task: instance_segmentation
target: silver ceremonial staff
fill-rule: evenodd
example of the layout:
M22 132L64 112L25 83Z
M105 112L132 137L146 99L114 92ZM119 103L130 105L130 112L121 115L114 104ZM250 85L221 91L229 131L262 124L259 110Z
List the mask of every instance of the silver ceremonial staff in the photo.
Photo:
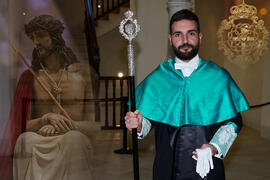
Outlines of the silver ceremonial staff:
M137 20L132 18L133 14L133 12L129 10L128 11L124 13L124 14L126 18L120 22L119 31L121 33L123 37L129 41L128 50L128 64L130 80L130 86L131 106L131 110L133 113L136 109L135 90L135 77L134 56L134 52L132 44L132 40L136 37L138 32L140 31L140 27L137 22ZM137 130L135 127L132 131L133 152L133 160L134 176L134 180L139 180L139 172L138 151Z

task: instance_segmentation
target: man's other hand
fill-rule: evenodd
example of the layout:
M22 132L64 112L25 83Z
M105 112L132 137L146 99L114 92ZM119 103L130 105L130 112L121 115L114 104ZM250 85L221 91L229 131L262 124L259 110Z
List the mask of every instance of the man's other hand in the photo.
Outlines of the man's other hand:
M204 149L208 147L211 149L212 155L213 156L218 153L218 151L214 145L210 144L203 144L200 148L200 149ZM197 153L198 152L194 151L192 153L197 159Z

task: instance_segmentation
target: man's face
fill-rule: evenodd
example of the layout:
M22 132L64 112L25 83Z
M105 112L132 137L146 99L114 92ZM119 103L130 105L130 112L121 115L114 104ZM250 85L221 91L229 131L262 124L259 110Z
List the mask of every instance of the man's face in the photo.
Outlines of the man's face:
M171 44L175 54L179 59L184 60L190 60L194 57L195 57L198 52L200 43L202 36L202 34L198 32L197 25L196 27L196 22L191 20L179 20L181 21L177 21L172 24L172 32L169 36L170 44Z
M54 48L50 34L45 30L39 30L41 31L37 31L33 32L31 38L34 44L35 44L35 48L37 51L39 58L45 58L52 54L54 52Z

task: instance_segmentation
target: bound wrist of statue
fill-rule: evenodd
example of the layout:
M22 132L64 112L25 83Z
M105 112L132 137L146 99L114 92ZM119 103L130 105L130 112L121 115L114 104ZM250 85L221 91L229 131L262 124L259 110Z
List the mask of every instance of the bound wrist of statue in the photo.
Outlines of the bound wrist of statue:
M41 118L41 125L43 126L48 124L48 117L50 113L46 113L48 114L44 114Z

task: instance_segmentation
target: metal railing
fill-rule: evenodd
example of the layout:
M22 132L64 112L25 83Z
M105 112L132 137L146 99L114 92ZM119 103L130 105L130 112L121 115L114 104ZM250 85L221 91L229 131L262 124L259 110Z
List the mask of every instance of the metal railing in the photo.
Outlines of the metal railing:
M129 91L128 87L129 83L129 77L120 77L102 76L98 79L100 79L100 85L104 85L104 99L103 97L105 104L105 115L104 126L102 126L102 129L118 129L123 127L123 123L124 119L123 118L126 112L123 111L128 108L126 107L129 95ZM118 122L116 119L116 103L120 103L119 108L120 109L119 116L120 118ZM109 114L110 110L108 109L111 109L112 112L111 119L109 119ZM112 106L112 108L110 108L109 107L109 102ZM109 92L110 94L112 96L109 96ZM100 95L102 96L101 92ZM118 93L118 95L115 94Z

